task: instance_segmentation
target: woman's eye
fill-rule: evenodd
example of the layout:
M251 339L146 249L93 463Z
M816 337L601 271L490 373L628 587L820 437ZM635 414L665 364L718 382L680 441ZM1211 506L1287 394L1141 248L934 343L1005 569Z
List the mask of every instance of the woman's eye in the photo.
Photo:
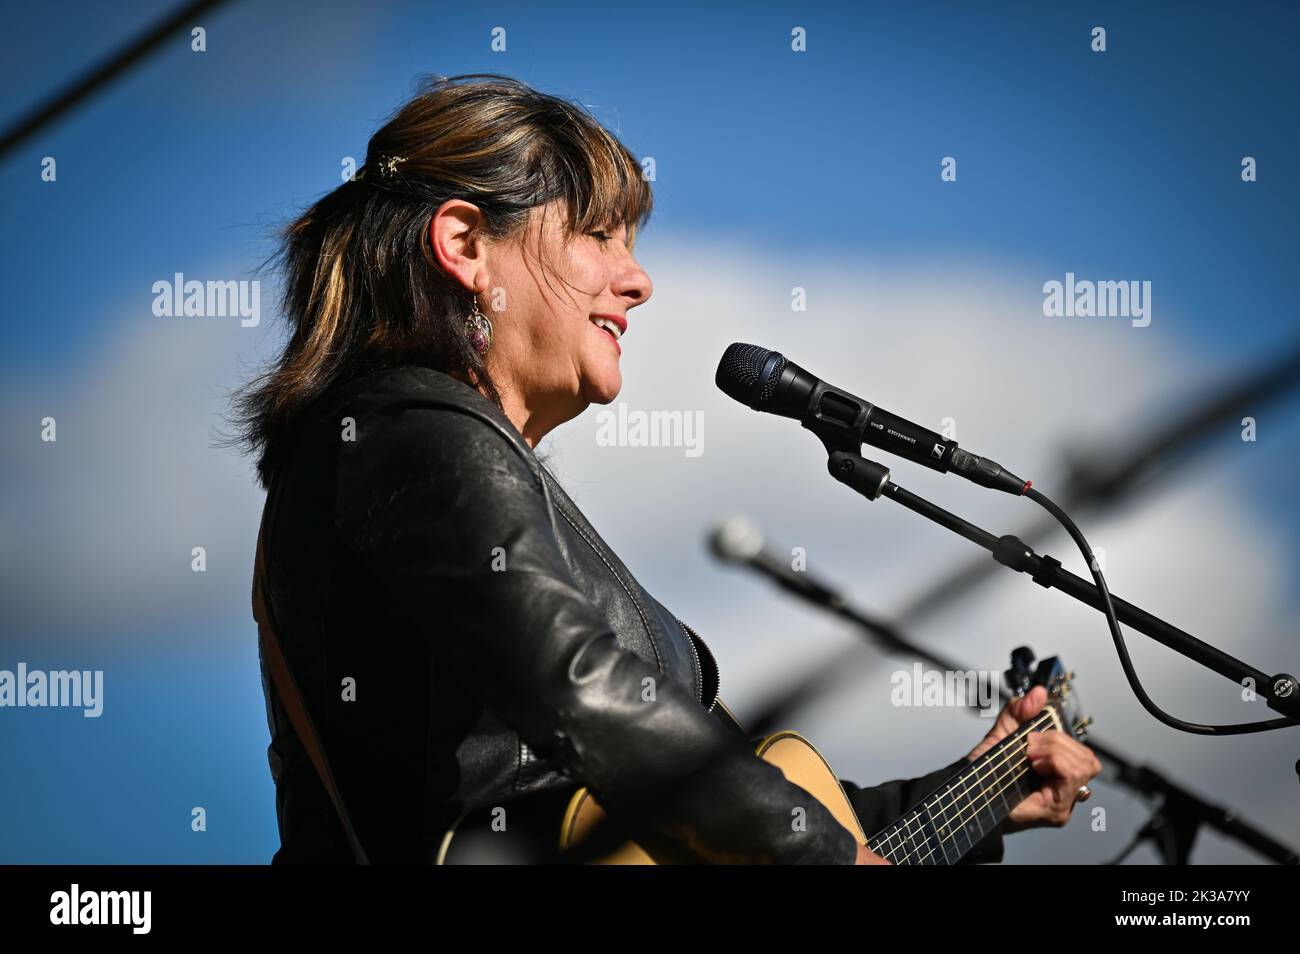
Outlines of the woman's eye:
M612 237L604 231L592 231L587 234L591 235L595 237L602 243L609 241Z

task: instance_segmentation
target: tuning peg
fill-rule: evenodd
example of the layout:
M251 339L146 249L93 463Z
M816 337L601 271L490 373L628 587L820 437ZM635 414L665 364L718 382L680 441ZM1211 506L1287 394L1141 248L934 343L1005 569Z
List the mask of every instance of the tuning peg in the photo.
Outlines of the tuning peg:
M1033 683L1034 652L1028 647L1019 647L1011 652L1011 667L1004 674L1008 689L1018 697L1024 695Z
M1091 716L1085 716L1076 720L1074 724L1074 733L1077 737L1082 738L1086 736L1088 727L1092 725L1094 721Z

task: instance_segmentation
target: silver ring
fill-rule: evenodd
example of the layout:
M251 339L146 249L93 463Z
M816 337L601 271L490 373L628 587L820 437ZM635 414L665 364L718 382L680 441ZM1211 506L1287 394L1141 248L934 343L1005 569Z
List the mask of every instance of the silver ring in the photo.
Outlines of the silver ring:
M1093 795L1090 789L1087 785L1083 785L1077 790L1076 797L1076 802L1085 802Z

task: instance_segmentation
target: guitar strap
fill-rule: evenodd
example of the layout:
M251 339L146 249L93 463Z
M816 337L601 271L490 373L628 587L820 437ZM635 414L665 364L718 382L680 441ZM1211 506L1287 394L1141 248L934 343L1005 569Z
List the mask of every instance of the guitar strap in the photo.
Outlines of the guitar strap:
M749 733L720 698L716 701L717 717L725 725L743 737L749 740Z
M253 614L257 623L261 658L268 668L278 695L288 714L300 742L310 758L342 824L354 861L360 865L369 865L369 859L355 832L320 740L299 687L289 667L272 620L266 594L263 537L270 506L268 501L258 534L252 591Z

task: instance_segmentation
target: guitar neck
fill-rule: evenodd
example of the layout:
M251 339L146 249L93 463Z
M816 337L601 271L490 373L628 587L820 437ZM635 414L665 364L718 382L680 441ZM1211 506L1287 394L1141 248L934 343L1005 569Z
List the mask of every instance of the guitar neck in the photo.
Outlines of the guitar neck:
M1025 755L1028 734L1061 727L1056 709L1050 705L938 788L896 822L867 840L869 847L892 864L933 865L954 865L988 834L1000 825L1017 805L1037 788L1038 784Z

